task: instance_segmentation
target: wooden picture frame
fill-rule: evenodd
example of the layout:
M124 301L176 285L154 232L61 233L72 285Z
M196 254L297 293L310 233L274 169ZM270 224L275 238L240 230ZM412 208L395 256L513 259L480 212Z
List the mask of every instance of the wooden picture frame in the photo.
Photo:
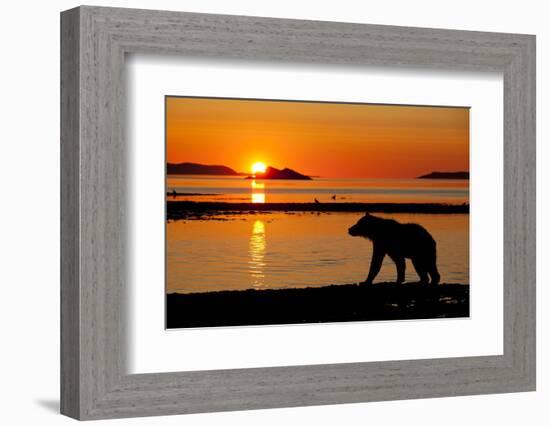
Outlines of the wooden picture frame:
M416 398L527 391L535 389L535 36L510 34L217 15L82 6L61 13L61 413L80 420L315 405ZM126 274L125 218L124 59L126 53L163 53L201 57L281 60L302 63L423 67L454 70L486 70L503 72L504 83L504 328L503 355L453 358L145 374L126 374L125 278Z

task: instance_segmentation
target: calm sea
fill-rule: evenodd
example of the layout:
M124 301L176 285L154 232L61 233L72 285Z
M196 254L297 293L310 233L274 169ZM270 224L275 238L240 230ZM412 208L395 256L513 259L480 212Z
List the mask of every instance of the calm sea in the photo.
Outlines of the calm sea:
M178 175L169 175L167 181L167 191L188 194L177 198L179 200L243 202L312 202L316 199L323 202L426 202L459 204L469 201L469 180L388 179L341 179L317 178L313 180L250 180L240 176L233 177Z
M365 239L349 236L346 230L363 215L356 213L289 213L272 213L220 215L208 220L181 220L168 222L166 227L167 251L167 292L202 292L231 289L303 287L355 283L364 280L367 275L373 244ZM468 203L468 181L400 180L316 179L312 181L251 181L241 177L169 176L166 190L190 195L178 196L176 200L247 202L312 202L315 198L321 202L407 202ZM403 222L414 222L423 225L436 239L438 251L438 266L443 283L469 283L469 218L467 214L379 214ZM376 281L395 281L395 266L387 257ZM407 260L406 281L418 281L411 263Z

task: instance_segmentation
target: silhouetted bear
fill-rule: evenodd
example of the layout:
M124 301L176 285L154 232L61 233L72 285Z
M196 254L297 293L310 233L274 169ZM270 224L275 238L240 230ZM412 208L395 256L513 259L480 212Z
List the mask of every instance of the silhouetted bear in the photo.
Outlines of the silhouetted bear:
M431 284L438 284L440 279L436 264L436 243L428 231L418 224L410 223L403 224L393 220L376 217L367 213L356 224L349 228L348 233L352 236L360 236L370 239L373 243L373 253L368 277L364 283L371 284L380 270L383 260L386 254L395 262L397 270L397 283L403 283L405 279L406 258L410 258L417 273L422 283L428 283L428 274L431 278Z

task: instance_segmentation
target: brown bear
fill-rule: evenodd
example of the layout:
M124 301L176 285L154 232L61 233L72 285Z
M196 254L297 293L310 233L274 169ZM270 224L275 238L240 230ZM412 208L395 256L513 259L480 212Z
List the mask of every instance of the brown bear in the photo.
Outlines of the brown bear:
M405 279L406 258L411 259L414 267L420 278L420 282L427 284L430 276L432 284L438 284L440 279L436 264L436 242L427 230L418 224L410 223L403 224L391 219L386 219L367 214L349 229L348 233L352 236L359 236L367 238L373 242L373 253L368 276L363 284L371 284L380 270L384 258L386 254L395 262L397 270L397 283L402 284Z

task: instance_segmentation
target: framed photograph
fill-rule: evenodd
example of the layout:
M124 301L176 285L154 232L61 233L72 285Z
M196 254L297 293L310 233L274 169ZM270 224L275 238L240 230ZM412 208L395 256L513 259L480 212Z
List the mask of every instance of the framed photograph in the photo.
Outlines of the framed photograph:
M82 420L526 391L535 390L535 36L401 27L82 6L61 14L61 202L61 412Z
M165 97L167 170L166 251L166 328L177 328L462 317L469 317L469 108L246 99Z

